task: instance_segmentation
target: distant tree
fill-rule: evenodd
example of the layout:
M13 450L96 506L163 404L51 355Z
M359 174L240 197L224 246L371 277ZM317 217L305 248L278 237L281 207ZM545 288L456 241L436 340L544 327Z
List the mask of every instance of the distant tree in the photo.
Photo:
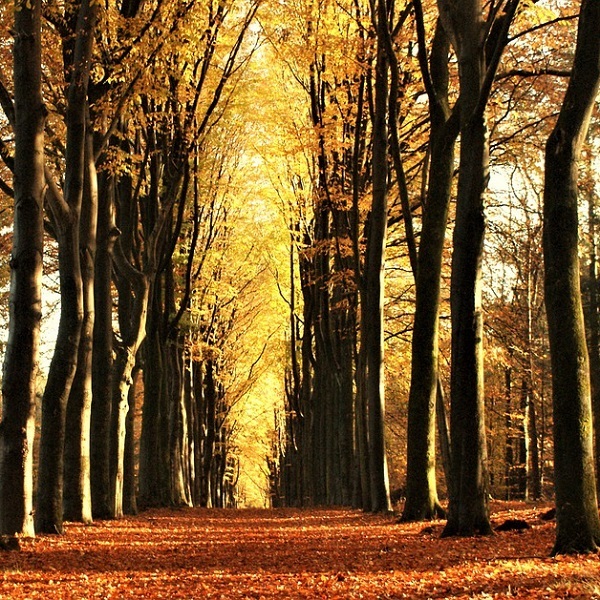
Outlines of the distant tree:
M9 334L4 364L2 388L2 420L0 426L0 535L34 537L33 504L33 451L41 312L42 263L43 251L44 127L46 114L41 91L41 0L15 3L14 22L14 115L10 104L3 103L8 120L13 124L15 139L14 170L14 208L13 247L10 264L11 272Z
M388 129L387 125L389 82L389 63L386 47L386 40L388 33L390 9L386 0L378 0L374 6L376 13L374 17L377 41L374 92L372 179L372 200L365 233L366 242L364 270L361 285L361 351L364 363L364 390L367 419L370 509L376 512L390 510L388 471L384 429L385 409L385 393L383 364L384 342L384 318L383 314L384 294L384 271L388 213Z
M594 472L589 362L586 344L580 285L578 246L578 163L600 84L600 3L594 0L582 0L579 19L577 41L571 77L556 125L548 140L546 149L544 200L544 228L545 292L552 366L554 419L554 457L557 530L553 554L597 551L600 541L600 528Z

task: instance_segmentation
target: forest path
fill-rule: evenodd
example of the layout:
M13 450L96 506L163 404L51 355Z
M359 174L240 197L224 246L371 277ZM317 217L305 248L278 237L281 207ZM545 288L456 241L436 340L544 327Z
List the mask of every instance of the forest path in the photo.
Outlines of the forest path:
M600 566L597 556L548 558L554 539L554 524L539 519L546 505L535 508L517 504L494 503L493 521L496 526L509 518L525 518L533 527L523 532L503 532L487 538L439 539L443 523L399 524L393 516L372 515L350 510L253 510L214 510L204 509L154 510L118 521L103 521L87 526L68 523L66 536L42 536L24 543L22 551L0 553L0 598L70 598L221 598L225 599L298 598L346 599L407 598L600 598Z

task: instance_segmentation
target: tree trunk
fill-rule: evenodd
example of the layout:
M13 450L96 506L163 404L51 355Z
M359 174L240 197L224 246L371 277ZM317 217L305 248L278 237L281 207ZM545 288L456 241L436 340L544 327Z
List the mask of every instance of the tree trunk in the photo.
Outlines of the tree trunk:
M408 427L406 501L402 517L404 521L431 519L443 513L437 495L435 459L436 403L438 392L438 335L443 252L454 165L454 149L458 128L449 122L448 95L448 67L449 41L442 27L438 24L433 44L431 58L430 118L431 122L430 139L431 155L428 179L430 183L425 204L415 283L416 302L412 343L411 382L408 404ZM429 76L424 65L425 77Z
M41 314L42 262L43 253L44 135L45 110L41 92L41 1L35 0L28 5L20 5L15 12L14 71L14 90L15 112L14 118L15 146L14 171L14 207L13 247L11 256L10 313L8 341L5 354L2 387L2 421L0 425L0 534L17 538L34 536L33 511L33 448Z
M529 490L528 485L530 478L529 468L531 463L530 460L530 448L529 444L530 438L528 428L529 423L528 416L531 394L529 387L528 377L524 376L521 383L520 407L521 412L518 430L518 463L517 482L518 498L524 500L529 500Z
M600 529L594 472L589 366L581 298L578 250L578 163L600 83L600 3L594 0L582 0L576 49L571 77L558 120L546 146L544 198L544 222L545 296L549 332L553 385L555 490L557 515L557 531L553 554L597 551L600 540Z
M123 511L123 513L129 515L134 515L138 513L137 503L136 450L135 427L137 388L136 383L139 378L140 370L136 365L131 376L133 382L129 389L129 397L128 402L129 408L126 419L126 431L124 457Z
M536 409L536 385L534 379L535 357L533 323L533 300L532 251L532 242L531 237L527 243L527 314L527 383L529 391L525 413L525 429L527 433L527 496L528 500L538 500L542 498L542 472L540 456L540 442L538 432Z
M476 533L491 533L487 501L488 495L487 466L483 386L483 328L481 302L481 263L483 248L484 218L481 201L484 185L482 166L487 159L482 153L486 145L484 123L479 121L465 126L461 133L461 163L452 267L452 371L451 382L452 482L446 535L472 535Z
M93 336L95 316L94 293L94 270L98 205L97 198L97 179L93 151L92 135L89 129L86 133L86 175L84 200L80 222L80 255L84 312L82 324L76 375L70 392L66 415L68 435L65 440L65 470L64 511L66 520L88 523L92 522L92 514L90 472L90 428L92 397Z
M590 364L590 376L594 430L595 466L597 493L600 489L600 304L598 286L598 269L596 213L596 194L593 188L589 193L588 208L589 248L589 306L586 318L586 324L589 330L589 337L588 348Z
M95 518L109 519L112 513L110 494L110 451L113 395L113 320L112 287L113 250L115 241L120 232L116 227L114 213L115 208L116 176L108 170L100 174L100 184L98 218L98 230L94 290L96 310L96 319L94 331L93 376L92 380L93 392L91 424L91 481L93 514ZM133 19L143 7L143 3L138 0L125 0L120 5L120 13L124 19ZM111 87L105 79L99 86L92 85L92 93L94 100L108 94ZM131 145L126 134L122 130L122 123L118 123L121 130L117 136L124 151L131 154ZM131 174L120 173L120 187L123 180L130 184ZM113 138L110 143L120 143ZM98 135L100 141L102 136Z
M127 174L121 176L115 191L117 225L121 233L112 248L112 255L114 270L114 280L118 293L118 304L117 309L120 339L115 348L116 359L114 363L110 435L109 514L117 519L123 516L123 500L125 476L125 452L127 432L126 422L130 411L129 401L138 352L145 338L149 302L150 276L146 273L151 271L155 260L153 243L148 241L145 248L147 255L142 257L138 238L139 217L138 197L131 176ZM125 153L142 152L124 133L120 145ZM156 170L152 170L152 192L158 185L154 177ZM121 122L119 126L122 132L127 132L127 123ZM149 231L156 221L150 218ZM150 193L152 200L156 199L155 193ZM154 399L148 401L149 406Z
M488 143L484 112L480 107L480 103L486 65L482 42L485 27L480 0L469 0L453 8L454 34L459 41L457 51L459 63L461 126L460 165L453 246L451 290L452 335L451 386L452 482L450 489L448 521L443 535L491 534L488 505L488 486L483 387L483 319L481 303L481 266L485 225L483 198L488 176Z
M85 161L87 92L95 22L96 6L87 0L83 0L78 15L71 77L67 100L67 137L65 167L65 199L54 196L50 201L59 250L59 266L61 311L56 343L42 402L42 427L40 447L37 505L35 518L37 531L48 533L63 533L63 458L67 403L76 369L83 312L82 280L79 253L79 222L84 185Z
M163 450L161 443L160 427L162 422L161 411L161 384L156 376L156 372L161 372L161 355L157 333L153 331L152 318L149 318L149 327L144 346L144 401L142 419L142 428L140 441L139 494L138 502L142 509L164 505L164 487L162 483L164 467Z
M98 226L98 245L96 255L94 287L96 316L94 326L92 377L93 392L91 422L91 485L93 518L106 519L111 517L110 500L110 441L113 383L113 334L112 277L112 254L117 232L113 219L114 201L114 180L111 175L101 174L100 179Z
M542 484L539 447L536 410L534 399L534 394L530 393L528 399L528 404L526 414L528 442L528 469L527 496L529 500L540 500L542 497Z
M301 349L302 359L302 385L300 394L302 414L302 443L301 447L302 479L302 496L300 500L300 506L309 506L313 504L315 496L314 465L312 458L315 441L312 433L315 419L314 408L312 401L312 394L314 374L312 368L314 340L313 331L316 299L314 282L310 280L311 276L310 271L305 270L303 274L301 266L302 290L304 303L303 310L303 329Z
M368 444L370 480L371 511L376 512L391 510L384 427L385 402L383 358L384 348L384 259L387 233L387 189L388 177L387 154L387 122L388 69L383 28L387 27L387 8L385 0L380 0L377 4L378 40L375 91L375 114L373 128L373 179L372 202L367 231L367 245L362 295L361 344L364 349Z
M55 349L42 402L42 430L40 444L39 470L36 515L36 531L46 533L63 533L63 454L66 430L66 409L69 395L76 370L80 331L82 319L82 295L79 265L77 228L70 218L66 230L59 237L59 246L62 250L60 269L61 313Z
M205 405L205 419L206 435L204 441L202 463L202 474L205 485L204 496L202 499L202 506L211 506L212 499L214 495L212 476L216 442L216 424L217 418L216 414L217 406L217 386L215 380L215 370L213 361L210 358L205 365L205 374L202 383L204 389Z
M147 277L141 272L134 268L125 256L119 239L113 254L117 271L121 280L120 291L131 297L119 304L122 343L118 350L115 365L114 381L115 387L112 410L110 493L110 514L117 519L123 516L123 498L126 422L129 409L129 397L130 389L133 384L133 375L138 351L146 335L146 321L148 308L149 288Z
M170 403L169 436L170 469L171 481L171 495L170 504L174 506L191 506L191 485L188 468L187 441L189 429L189 419L185 399L185 383L183 374L184 360L183 340L176 329L169 338L164 346L165 362L167 369L165 373L170 382L168 393Z
M505 370L505 428L506 432L505 455L505 476L506 500L510 500L513 495L514 486L515 452L514 444L515 438L513 431L513 418L512 395L512 368L506 365Z
M438 377L436 400L436 417L438 436L442 465L445 477L447 489L451 484L451 446L450 431L446 406L442 384Z

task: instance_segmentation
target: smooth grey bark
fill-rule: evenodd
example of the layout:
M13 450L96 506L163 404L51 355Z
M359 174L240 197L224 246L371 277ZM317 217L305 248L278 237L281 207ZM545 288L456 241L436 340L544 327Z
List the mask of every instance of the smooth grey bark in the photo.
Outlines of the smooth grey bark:
M597 551L600 543L600 530L594 470L589 362L586 344L580 285L578 246L578 161L600 85L600 4L597 0L582 0L579 20L577 41L572 73L555 128L547 141L545 166L543 243L545 267L545 298L549 332L553 384L555 493L557 514L557 530L553 554L588 552Z
M2 420L0 426L0 534L14 538L34 536L33 507L33 449L41 312L43 240L44 149L44 126L46 114L41 92L41 0L34 0L27 6L20 4L14 14L14 116L7 115L12 122L15 134L14 179L14 208L13 245L10 264L11 270L9 331L4 364L2 387Z

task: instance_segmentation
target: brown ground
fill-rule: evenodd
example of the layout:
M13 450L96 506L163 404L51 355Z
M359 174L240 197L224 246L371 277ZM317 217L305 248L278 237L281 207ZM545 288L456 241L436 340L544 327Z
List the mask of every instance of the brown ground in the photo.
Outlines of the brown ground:
M66 536L40 536L33 541L24 542L22 552L0 552L0 598L48 598L225 598L316 598L320 599L431 598L600 598L600 565L598 556L549 558L554 538L554 523L540 520L539 515L548 507L493 503L493 521L495 526L510 518L525 518L533 527L523 532L503 532L487 538L439 539L443 523L398 524L396 519L348 510L217 510L195 509L150 511L136 517L84 526L68 523Z

